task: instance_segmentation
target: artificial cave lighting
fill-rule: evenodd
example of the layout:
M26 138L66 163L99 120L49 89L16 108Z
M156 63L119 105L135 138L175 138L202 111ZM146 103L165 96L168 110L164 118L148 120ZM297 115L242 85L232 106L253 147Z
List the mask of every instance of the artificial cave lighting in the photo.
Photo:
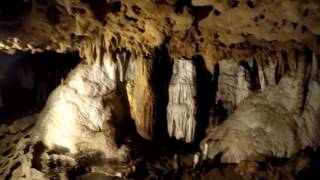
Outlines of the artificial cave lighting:
M72 179L83 180L106 179L295 179L320 179L317 170L320 164L320 2L313 0L306 1L298 0L229 0L223 1L203 0L58 0L0 0L0 179L9 180L23 179L27 180Z

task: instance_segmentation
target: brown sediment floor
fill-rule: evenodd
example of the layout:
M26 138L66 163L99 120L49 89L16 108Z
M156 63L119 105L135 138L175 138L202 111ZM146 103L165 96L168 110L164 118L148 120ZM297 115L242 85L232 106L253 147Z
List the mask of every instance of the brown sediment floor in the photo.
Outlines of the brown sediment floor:
M102 161L97 154L90 154L73 156L65 152L50 152L41 143L32 139L32 131L37 115L34 115L14 121L10 124L2 124L0 127L0 175L1 179L27 179L34 177L38 179L143 179L224 179L228 180L243 179L316 179L319 175L318 167L320 158L319 154L308 149L289 159L270 159L263 162L242 162L238 165L234 164L226 164L220 163L218 158L210 161L202 161L194 168L194 156L197 151L197 147L170 140L165 143L159 143L157 144L144 140L136 135L128 135L126 144L134 150L131 161L125 162L107 161Z

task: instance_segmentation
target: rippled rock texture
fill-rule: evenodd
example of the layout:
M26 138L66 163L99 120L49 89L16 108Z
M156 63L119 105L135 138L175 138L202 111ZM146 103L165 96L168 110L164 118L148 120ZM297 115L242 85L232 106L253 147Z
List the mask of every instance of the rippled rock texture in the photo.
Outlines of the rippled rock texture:
M63 53L78 52L82 61L69 73L67 78L51 93L32 130L32 142L43 144L43 152L62 155L72 167L78 167L81 162L97 158L104 161L97 169L91 167L83 177L100 176L104 171L109 172L109 166L104 163L112 160L125 161L129 160L136 161L149 152L141 152L139 147L141 139L147 140L163 148L171 145L165 143L176 139L175 143L192 146L193 159L191 164L201 174L198 168L206 166L205 158L230 163L240 163L237 169L240 173L247 172L254 174L260 168L257 162L268 161L269 157L292 158L308 147L316 150L319 146L320 110L319 60L320 48L320 3L316 0L228 0L224 1L210 0L58 0L13 0L0 2L0 50L9 53L20 51L35 53L49 50ZM170 167L175 175L179 173L178 155L170 156ZM10 169L1 171L2 175L9 177L14 176L15 162L13 166L1 165ZM123 166L126 175L136 169L131 167ZM5 151L2 162L10 161L11 157ZM309 162L301 160L301 172ZM158 165L148 162L149 170ZM115 169L112 175L119 175ZM196 153L200 145L201 153Z

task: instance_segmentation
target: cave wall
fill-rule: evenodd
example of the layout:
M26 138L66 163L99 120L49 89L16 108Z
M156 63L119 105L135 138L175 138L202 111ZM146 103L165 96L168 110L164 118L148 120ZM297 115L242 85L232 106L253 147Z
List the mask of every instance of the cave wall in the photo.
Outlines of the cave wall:
M136 132L142 137L149 140L171 137L188 143L201 141L201 149L204 157L214 158L221 153L223 162L238 163L243 160L258 161L270 156L289 157L308 146L315 148L319 146L317 129L319 116L318 97L319 38L320 30L319 13L320 5L318 1L265 0L221 1L193 0L189 1L143 0L138 1L124 0L120 1L88 0L64 0L48 1L44 0L16 1L0 6L0 12L8 18L0 18L0 50L12 53L18 50L34 53L49 50L60 52L71 52L78 51L82 59L77 68L68 75L68 80L57 88L51 95L39 118L36 137L40 138L49 149L57 149L63 147L74 153L96 150L104 152L106 158L127 159L129 149L123 144L118 144L116 131L131 123L135 124ZM10 13L9 9L22 3L21 13ZM205 134L196 138L200 128ZM65 118L70 119L70 124L65 125ZM67 137L65 141L60 140Z
M4 53L0 53L0 60L1 64L0 73L0 87L1 91L0 95L1 113L0 112L1 121L18 118L31 113L38 111L43 107L48 96L52 90L60 84L67 75L70 69L72 69L80 60L79 55L71 53L67 54L60 54L53 52L45 52L38 54L30 54L22 52L17 52L16 54L12 55Z

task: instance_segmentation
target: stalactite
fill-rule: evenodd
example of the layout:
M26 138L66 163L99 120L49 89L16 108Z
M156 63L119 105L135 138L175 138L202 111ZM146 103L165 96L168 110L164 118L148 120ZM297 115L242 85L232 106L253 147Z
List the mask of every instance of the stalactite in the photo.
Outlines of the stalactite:
M262 61L264 60L259 60L258 63L258 73L260 88L262 90L264 90L267 85L266 79L264 71L265 68Z
M268 58L267 63L268 61L267 65L268 66L263 68L265 69L263 69L266 81L266 85L275 85L276 82L275 79L276 64L275 63L272 59Z
M220 72L218 84L218 88L217 97L216 101L220 100L223 101L223 105L228 111L228 113L231 113L236 106L249 95L250 91L250 82L252 81L252 77L251 76L249 80L246 76L246 74L252 74L253 72L249 69L247 68L251 68L249 66L245 68L238 63L232 60L223 60L219 62L220 70Z
M120 82L124 82L125 78L126 71L128 66L129 60L128 56L129 56L127 52L123 51L123 52L116 53L116 58L118 67L119 79Z
M196 86L196 70L195 66L192 61L184 60L175 60L173 67L173 73L170 81L169 88L169 102L167 108L167 123L169 136L174 137L185 141L189 143L194 141L195 132L196 124L196 95L197 91Z
M249 88L250 84L247 80L245 75L246 73L244 68L240 66L239 67L236 77L237 75L236 92L235 101L236 105L237 105L247 97L248 97L250 92Z
M110 79L115 82L116 82L116 78L117 76L116 72L117 64L113 59L111 54L106 52L105 52L103 56L103 60L107 75L108 75L109 79Z
M278 70L282 73L278 84L266 87L266 89L257 94L254 94L244 101L226 121L218 127L211 129L208 136L203 141L201 147L204 155L212 158L222 152L222 161L229 162L239 162L242 160L260 160L263 158L271 156L284 157L289 157L308 146L314 148L319 147L319 142L320 134L319 130L320 126L319 118L320 104L318 98L320 96L319 69L319 62L314 54L309 56L307 51L303 52L296 52L295 56L289 55L289 57L293 57L297 59L288 59L288 61L297 62L297 69L289 69L285 62L278 62L279 69L284 69L280 66L286 66L284 71Z
M275 75L276 77L276 65L273 59L269 58L267 60L263 60L263 59L258 61L258 73L260 88L263 91L266 87L270 85L274 85L276 82Z
M135 53L130 53L126 50L115 46L119 44L120 37L111 37L104 35L92 42L83 44L83 46L80 51L81 56L84 57L86 63L91 64L100 63L105 67L105 71L108 77L115 85L118 92L123 93L127 93L131 117L135 122L137 131L141 136L147 139L153 139L154 131L154 127L156 116L155 117L156 107L156 96L151 83L151 75L153 71L153 63L152 59L141 57L143 56L136 56ZM125 90L123 89L125 85Z
M312 55L312 61L310 65L311 66L310 73L310 78L309 83L307 87L307 93L305 99L304 106L304 110L301 115L301 117L297 120L297 124L299 124L298 134L300 135L300 140L303 147L310 146L315 148L320 146L319 137L320 139L320 130L319 132L320 124L319 118L320 116L320 102L318 98L319 97L320 97L320 61L319 63L320 59L314 52Z
M128 64L125 74L125 80L128 81L133 81L135 78L135 64L136 64L135 60L137 59L135 55L133 54L131 54L128 60Z
M89 64L93 64L96 62L101 62L105 50L104 45L105 45L104 40L102 36L98 36L98 37L94 39L82 44L79 50L79 53L82 58L84 58L84 61Z
M307 88L309 83L310 77L311 65L312 59L308 59L313 57L309 57L305 54L308 52L303 52L305 53L300 53L298 57L298 67L295 73L296 74L289 74L293 76L295 75L297 78L297 83L295 87L292 88L295 89L296 89L296 105L294 110L299 113L299 114L303 112L304 105L307 92Z
M153 60L138 56L134 61L130 60L126 77L128 81L126 87L129 102L130 106L130 112L132 119L134 119L137 131L141 136L147 139L153 139L154 133L154 127L156 119L155 113L156 111L156 95L152 86L151 81L151 76L153 69Z

